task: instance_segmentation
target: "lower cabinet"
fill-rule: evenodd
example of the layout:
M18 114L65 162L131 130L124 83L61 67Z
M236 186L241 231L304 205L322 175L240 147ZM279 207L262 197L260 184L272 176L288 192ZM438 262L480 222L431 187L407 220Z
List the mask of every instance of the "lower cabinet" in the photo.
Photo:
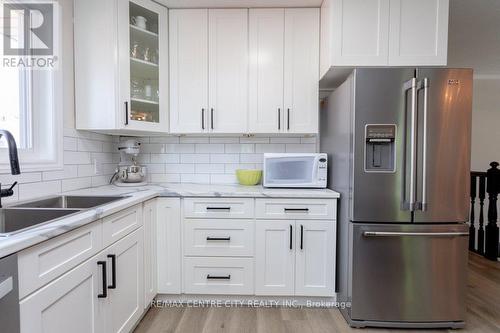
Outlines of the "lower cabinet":
M256 220L256 241L255 266L256 282L255 289L256 295L334 296L335 248L335 221L299 220Z
M144 310L144 287L143 256L143 229L141 228L117 242L104 251L106 255L107 275L107 291L108 305L106 309L106 333L129 332L134 326L140 318Z
M144 203L143 208L144 251L144 307L148 308L157 293L157 258L156 254L157 240L157 199L152 199Z
M141 317L144 307L143 254L143 230L140 228L115 243L111 246L89 259L27 297L20 301L21 331L27 333L48 332L55 333L59 332L104 333L129 332Z
M51 332L98 333L105 333L105 315L108 302L105 298L98 298L99 294L103 292L102 275L101 267L97 263L105 260L105 255L101 254L93 257L52 282L20 302L20 332L25 333Z

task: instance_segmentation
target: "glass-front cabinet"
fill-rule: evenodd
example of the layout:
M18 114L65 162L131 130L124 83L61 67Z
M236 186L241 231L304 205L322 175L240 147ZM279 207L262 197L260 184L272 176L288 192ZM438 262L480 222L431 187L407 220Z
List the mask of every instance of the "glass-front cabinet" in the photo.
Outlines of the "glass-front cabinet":
M123 102L123 124L125 129L168 132L168 48L168 14L166 8L149 0L134 0L132 1L119 1L120 10L119 21L119 42L120 74L119 87Z

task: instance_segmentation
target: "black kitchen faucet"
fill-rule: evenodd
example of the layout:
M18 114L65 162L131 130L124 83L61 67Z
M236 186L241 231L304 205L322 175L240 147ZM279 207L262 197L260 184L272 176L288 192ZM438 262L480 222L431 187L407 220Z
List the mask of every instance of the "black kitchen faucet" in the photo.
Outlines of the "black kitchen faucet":
M17 175L21 173L20 170L18 155L17 149L17 145L13 136L9 131L0 129L0 139L3 135L7 141L9 152L9 158L11 170L11 175ZM0 186L0 208L2 207L1 200L2 197L8 197L14 194L13 188L16 186L17 182L14 182L9 189L1 189L1 183Z

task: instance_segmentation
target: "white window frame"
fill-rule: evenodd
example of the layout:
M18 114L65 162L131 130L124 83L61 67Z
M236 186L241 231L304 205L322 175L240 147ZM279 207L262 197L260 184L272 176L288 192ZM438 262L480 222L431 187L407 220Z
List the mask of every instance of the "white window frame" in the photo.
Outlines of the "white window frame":
M30 105L26 106L30 109L29 115L31 116L31 133L29 133L31 144L28 144L29 148L18 148L18 152L21 172L28 172L54 170L63 170L63 79L62 70L63 66L62 59L62 25L59 5L54 14L55 22L59 22L54 41L54 47L58 52L58 64L56 69L48 70L33 70L26 76L30 78L31 87L28 90ZM6 148L0 148L0 173L10 173L10 168L7 150ZM0 8L0 14L3 14L3 8Z

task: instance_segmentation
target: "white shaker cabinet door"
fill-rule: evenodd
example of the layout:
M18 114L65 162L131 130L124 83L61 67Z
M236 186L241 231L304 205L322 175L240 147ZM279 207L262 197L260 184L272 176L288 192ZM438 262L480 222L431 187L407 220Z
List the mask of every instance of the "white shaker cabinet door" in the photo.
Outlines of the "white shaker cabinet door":
M389 0L374 0L370 1L362 0L325 0L330 2L331 19L332 57L331 65L340 66L386 66L388 62L389 9Z
M295 244L295 237L294 233L295 225L295 221L267 220L260 220L256 222L256 239L255 262L255 276L256 280L255 287L255 291L256 295L294 295L294 289Z
M157 293L157 204L157 199L152 199L144 203L143 209L144 237L144 292L145 298L143 307L148 308Z
M276 133L284 131L283 91L284 69L284 9L249 9L249 49L250 57L249 80L249 131L253 133Z
M208 9L174 9L169 11L169 45L170 55L169 59L170 79L170 131L174 133L198 133L208 131L208 35L207 31L208 23Z
M144 229L140 228L122 239L104 251L106 255L107 265L107 277L109 305L106 321L106 333L130 332L140 318L144 310L144 293L143 230Z
M284 90L284 101L285 131L291 133L318 133L319 95L319 8L295 8L293 9L285 9L285 25Z
M303 221L296 221L296 242L295 295L300 296L334 296L335 267L335 221Z
M208 48L209 70L209 131L215 133L245 133L247 129L248 87L248 9L209 9L208 36L209 44Z
M157 269L158 293L167 294L181 294L181 262L182 258L181 231L181 210L179 198L157 198L157 252L158 256L157 263Z
M59 333L73 332L78 333L106 333L104 325L107 308L107 298L97 298L103 291L102 269L97 262L105 259L98 257L93 257L55 280L20 302L20 333L40 333L44 332Z
M395 66L443 65L447 65L448 23L449 0L421 0L417 1L409 0L390 0L390 17L389 64Z

